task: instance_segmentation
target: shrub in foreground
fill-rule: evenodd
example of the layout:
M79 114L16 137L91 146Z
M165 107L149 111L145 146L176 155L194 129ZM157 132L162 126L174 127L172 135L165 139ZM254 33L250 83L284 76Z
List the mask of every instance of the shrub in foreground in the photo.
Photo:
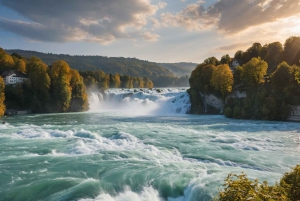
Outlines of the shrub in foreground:
M252 180L248 179L246 174L242 173L241 175L229 174L225 181L224 185L224 190L218 193L220 194L215 199L215 201L276 201L300 201L300 165L297 165L291 172L285 173L279 184L277 183L273 186L269 186L266 181L260 182L256 179L257 180Z

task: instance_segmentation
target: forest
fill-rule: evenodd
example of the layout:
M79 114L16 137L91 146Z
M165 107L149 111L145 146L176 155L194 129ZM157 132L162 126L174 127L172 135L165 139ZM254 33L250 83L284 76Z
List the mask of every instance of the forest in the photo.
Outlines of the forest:
M263 46L259 43L255 43L245 51L240 50L236 52L232 59L227 53L219 60L214 57L206 58L203 63L199 64L191 74L189 81L190 85L189 93L192 105L190 113L199 114L207 113L212 114L217 113L213 107L204 109L204 101L199 94L212 94L221 99L225 102L225 106L224 113L226 117L234 118L251 119L286 120L290 114L293 106L300 104L300 37L293 36L285 40L284 46L279 42L274 42ZM232 96L233 92L247 93L246 97L238 97Z
M6 108L12 109L23 110L31 109L33 113L64 112L76 112L88 110L88 99L85 86L82 78L77 70L71 69L65 61L59 60L52 63L51 66L46 65L42 60L36 57L32 57L28 59L16 54L9 55L2 49L0 49L0 74L6 71L9 71L25 73L29 79L17 84L5 85L3 78L0 76L0 117L4 114Z

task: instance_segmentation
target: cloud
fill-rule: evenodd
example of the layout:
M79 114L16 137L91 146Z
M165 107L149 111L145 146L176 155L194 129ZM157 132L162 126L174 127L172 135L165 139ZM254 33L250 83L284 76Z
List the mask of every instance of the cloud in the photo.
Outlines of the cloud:
M132 38L140 34L136 34L136 32L142 33L141 30L147 23L148 18L155 15L156 11L167 6L162 2L157 5L151 4L150 0L93 0L89 1L77 0L54 0L50 1L46 0L0 0L0 5L5 6L17 12L26 18L28 22L12 20L5 18L0 18L0 28L4 30L9 31L30 39L39 41L56 42L81 41L95 41L104 44L109 43L117 39Z
M161 16L161 21L164 26L179 27L183 27L189 30L198 30L209 29L214 27L219 31L228 34L233 34L241 32L249 28L269 23L275 22L279 20L299 15L300 7L300 0L220 0L207 8L205 8L201 0L197 3L188 5L186 8L179 12L174 14L170 13L163 13Z
M143 33L142 35L144 39L144 40L149 41L157 41L160 36L156 34L148 32Z
M243 49L241 50L243 50L249 47L254 43L249 41L248 42L236 43L230 45L218 47L212 51L210 52L226 52L230 51L235 50L235 51Z
M156 28L160 27L161 25L158 19L152 18L148 19L151 21L153 27Z

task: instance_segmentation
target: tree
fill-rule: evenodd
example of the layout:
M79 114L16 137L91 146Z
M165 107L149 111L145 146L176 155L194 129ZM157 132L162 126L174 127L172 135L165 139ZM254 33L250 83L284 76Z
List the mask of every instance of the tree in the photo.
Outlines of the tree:
M24 60L21 59L17 60L17 61L15 65L16 70L23 73L26 73L26 64Z
M32 104L33 112L45 112L47 107L46 105L50 102L50 93L49 93L51 82L49 74L48 75L49 70L48 66L41 60L35 57L31 57L28 62L27 65L28 78L30 79L31 84L33 92L33 99Z
M230 56L227 54L223 56L222 57L220 63L223 64L228 64L229 65L231 60Z
M241 175L231 174L225 179L224 190L219 192L219 195L213 200L218 201L243 201L250 200L257 201L255 200L264 201L300 201L300 165L296 165L292 170L292 171L284 174L279 183L277 183L273 186L269 186L266 181L260 182L259 183L258 179L252 180L248 179L246 174L242 173Z
M242 66L243 69L242 74L242 79L245 84L249 86L256 86L262 83L264 83L264 75L266 74L268 66L268 64L264 61L259 58L252 58L250 61Z
M4 54L2 57L1 59L0 57L0 73L1 73L8 70L14 70L15 63L12 57L8 54Z
M133 88L133 80L131 76L125 75L121 77L121 88Z
M69 66L65 61L60 60L55 62L51 65L51 69L50 74L52 82L52 96L54 101L55 107L58 112L66 112L68 111L70 107L71 99L72 89L70 85L71 77L71 70Z
M267 53L264 58L263 56L262 59L264 59L268 64L268 73L273 73L278 65L282 60L283 48L282 44L279 42L275 42L268 45L268 49Z
M140 83L144 83L144 88L153 88L154 84L153 83L149 78L144 76L142 79L141 81L140 79Z
M204 64L210 64L216 66L220 64L220 62L218 61L219 60L214 57L210 57L210 58L205 59L203 63Z
M83 84L83 79L80 75L77 70L75 70L71 69L71 78L70 83L72 90L72 97L70 105L71 109L72 112L76 112L85 111L88 109L88 98L86 93L86 89L84 83Z
M295 69L290 66L285 62L283 62L279 64L276 70L271 76L271 82L272 84L276 89L283 90L284 88L291 87L293 86L295 81L294 77Z
M248 52L251 60L253 58L255 57L259 57L259 54L262 48L262 45L259 43L255 43L249 48L248 48L246 52Z
M3 116L6 108L4 103L5 97L4 91L5 89L5 85L4 81L0 75L0 117Z
M282 186L284 188L288 198L292 201L299 201L300 199L300 165L295 166L292 171L288 173L285 173L283 177L280 181L280 186Z
M296 67L295 74L295 79L299 85L300 83L300 67Z
M121 84L120 76L119 74L115 74L115 75L110 74L109 77L109 81L110 79L109 83L109 87L112 88L119 88Z
M265 59L265 57L267 54L269 50L269 44L265 44L260 50L259 55L260 58Z
M239 61L243 60L242 59L243 51L241 50L239 50L235 53L234 58L237 59Z
M213 91L213 87L211 85L210 81L213 73L216 68L214 65L208 64L209 65L203 64L199 64L194 71L193 70L190 78L189 81L191 88L193 88L204 93L207 93Z
M257 180L249 180L246 174L242 173L241 175L229 174L225 181L224 187L225 185L224 191L219 192L219 194L215 201L244 201L248 200L259 201L270 201L272 200L289 201L285 195L284 189L279 186L280 185L269 186L267 182L265 181L261 183Z
M299 65L300 63L300 37L292 36L285 41L284 48L283 56L284 60L285 61L290 65L297 64L295 65Z
M216 90L220 90L220 91L222 94L224 99L232 90L233 80L233 75L231 71L229 66L227 64L223 64L216 67L216 68L213 72L210 83Z

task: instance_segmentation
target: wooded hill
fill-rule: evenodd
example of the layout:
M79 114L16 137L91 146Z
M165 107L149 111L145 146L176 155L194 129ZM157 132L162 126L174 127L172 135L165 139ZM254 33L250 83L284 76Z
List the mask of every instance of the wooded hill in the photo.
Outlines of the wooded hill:
M158 65L167 69L171 71L174 75L179 77L184 76L192 74L191 73L195 68L198 64L196 63L184 62L181 62L177 63L157 63Z
M38 57L48 65L58 60L63 60L67 62L72 69L83 71L90 71L101 70L108 74L116 74L134 76L145 76L151 78L155 78L159 76L175 76L172 72L156 63L138 59L134 58L115 57L95 56L74 55L60 54L44 53L40 52L23 50L5 50L8 54L16 53L24 57L29 58L33 56ZM185 73L188 75L191 73Z

